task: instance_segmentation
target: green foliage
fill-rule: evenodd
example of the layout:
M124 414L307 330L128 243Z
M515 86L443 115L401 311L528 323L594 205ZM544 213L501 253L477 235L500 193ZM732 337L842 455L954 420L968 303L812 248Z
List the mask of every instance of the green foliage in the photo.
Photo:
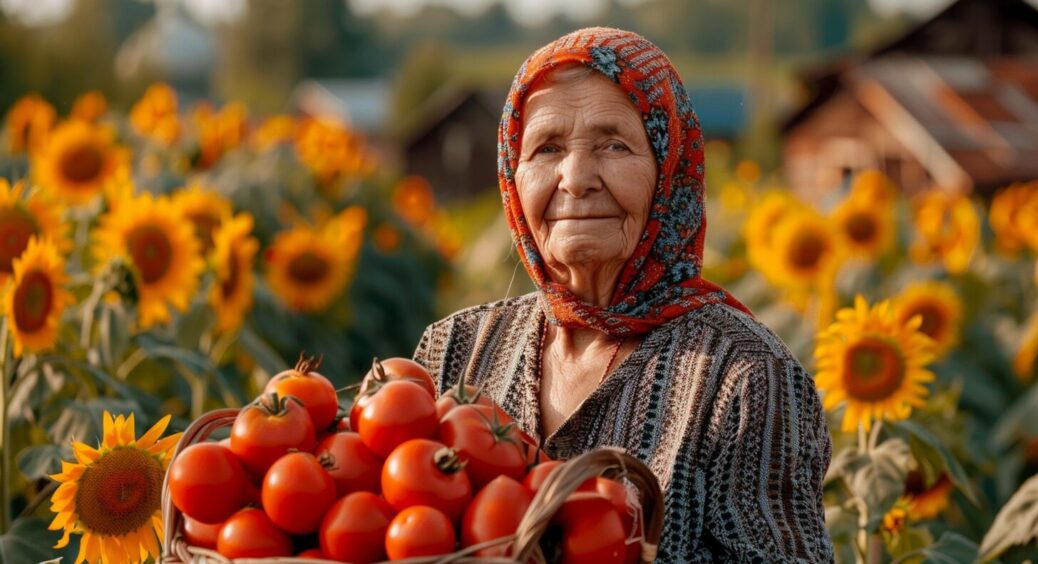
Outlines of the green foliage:
M1038 538L1038 474L1028 479L1000 510L990 529L981 542L979 559L985 562L996 558L1012 546L1026 544Z

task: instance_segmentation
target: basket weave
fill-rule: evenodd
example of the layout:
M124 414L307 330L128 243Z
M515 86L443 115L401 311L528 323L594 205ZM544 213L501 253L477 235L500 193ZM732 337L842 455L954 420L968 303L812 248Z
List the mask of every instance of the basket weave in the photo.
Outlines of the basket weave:
M656 477L643 463L619 449L599 448L566 462L551 473L536 493L515 534L461 550L451 554L394 561L408 564L463 563L477 562L511 564L546 561L538 541L567 497L587 479L594 476L623 477L639 491L644 538L628 540L641 543L643 562L654 562L663 522L663 498ZM165 525L162 564L327 564L328 560L289 557L229 559L211 550L188 545L182 534L182 515L170 499L167 473L162 490L162 510ZM205 441L216 429L232 426L239 409L221 409L204 414L190 425L178 443L174 457L189 445ZM479 549L509 543L513 557L505 558L476 557L472 554Z

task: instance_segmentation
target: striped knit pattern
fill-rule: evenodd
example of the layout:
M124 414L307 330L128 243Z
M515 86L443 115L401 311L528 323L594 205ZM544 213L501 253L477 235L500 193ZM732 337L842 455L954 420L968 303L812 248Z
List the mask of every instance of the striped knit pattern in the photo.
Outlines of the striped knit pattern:
M642 460L655 472L665 492L665 524L657 562L812 562L833 560L832 548L824 524L821 483L831 456L831 441L813 379L774 334L750 316L723 303L705 306L654 329L582 404L554 435L543 439L546 453L565 460L599 446L617 446ZM442 391L462 380L482 387L535 439L542 441L539 411L540 337L546 317L535 293L461 311L427 328L414 357L430 370Z

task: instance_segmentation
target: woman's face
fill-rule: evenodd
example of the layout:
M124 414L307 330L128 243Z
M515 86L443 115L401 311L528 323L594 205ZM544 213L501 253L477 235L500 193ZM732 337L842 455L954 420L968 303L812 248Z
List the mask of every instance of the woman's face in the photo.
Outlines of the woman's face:
M616 269L614 275L633 253L646 223L656 182L657 165L639 113L625 94L605 77L593 74L559 83L548 80L527 95L519 161L515 178L521 205L542 256L552 273L575 269Z

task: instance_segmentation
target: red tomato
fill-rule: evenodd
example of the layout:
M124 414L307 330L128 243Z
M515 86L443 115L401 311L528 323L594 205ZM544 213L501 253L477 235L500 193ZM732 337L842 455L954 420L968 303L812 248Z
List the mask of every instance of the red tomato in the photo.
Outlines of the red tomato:
M319 533L321 549L329 558L359 564L382 561L386 558L384 540L386 531L394 515L394 510L384 499L370 492L362 491L351 493L340 499L328 510L322 522Z
M457 453L441 443L425 439L415 439L405 442L393 451L384 463L381 479L382 492L386 500L399 511L414 505L427 505L442 511L454 522L458 522L472 496L471 484Z
M190 517L185 514L183 517L183 532L185 539L189 545L197 547L212 549L216 550L218 536L223 523L209 524L203 523Z
M361 413L358 423L358 432L365 445L370 450L381 457L387 457L393 449L407 440L419 438L430 438L435 434L437 424L434 401L420 385L406 381L394 381L386 384L373 394Z
M523 479L526 465L525 447L514 423L501 424L495 421L494 408L480 405L464 405L448 412L440 422L437 432L436 439L457 451L466 463L466 471L471 481L474 490L478 490L499 475L505 475L518 481Z
M531 496L520 483L506 476L499 476L490 482L475 496L464 514L461 530L461 539L462 547L468 547L515 533L530 504ZM507 556L510 543L479 550L475 554L479 556Z
M283 371L273 377L267 384L264 390L264 395L275 391L281 396L295 396L302 401L311 418L315 431L323 431L329 428L338 411L338 400L335 388L328 379L316 371L321 361L301 357L293 369Z
M249 508L238 512L229 518L221 529L216 548L220 554L229 558L289 556L293 554L292 541L288 534L278 528L261 509Z
M294 534L306 534L317 530L326 511L336 500L336 486L333 479L312 454L301 452L293 452L285 455L276 461L270 468L264 478L261 494L264 511L279 528Z
M456 544L454 527L449 517L435 508L420 505L406 508L398 514L391 522L385 538L386 553L391 561L414 557L441 555L453 552Z
M380 492L381 473L383 460L366 448L357 433L349 432L340 432L326 437L316 448L314 454L320 459L327 457L330 463L327 470L335 482L338 496L340 497L354 491L368 491L376 493Z
M531 496L535 495L538 490L554 469L562 465L562 461L545 461L533 467L526 476L523 481L523 486L530 492Z
M570 496L553 518L553 523L560 527L562 539L560 561L570 564L621 564L625 562L627 536L624 530L621 518L614 508L611 501L596 493L586 492L577 492Z
M636 511L637 503L631 503L629 490L618 481L602 477L595 477L588 480L579 487L577 491L585 491L596 492L609 500L620 517L627 538L640 538L642 529L641 517ZM631 542L627 547L625 562L638 562L641 554L641 545L637 542Z
M452 409L460 405L468 405L473 404L494 407L495 403L490 396L484 393L478 387L467 384L463 384L460 379L458 384L447 389L437 400L437 415L440 420L445 414Z
M383 360L374 359L372 369L367 373L362 381L362 391L373 382L382 383L398 380L406 380L411 381L423 387L434 399L437 395L436 386L431 376L424 366L410 359L401 357L394 357Z
M302 558L327 559L323 552L318 548L311 548L301 552L296 555L296 557Z
M168 486L173 504L186 515L207 524L221 523L244 506L247 500L248 477L238 459L231 451L216 443L197 443L186 448L175 457L168 470Z
M312 421L308 413L298 400L291 396L285 397L272 394L261 398L240 411L232 427L230 448L242 461L245 466L256 476L263 476L273 463L290 450L305 452L311 452L316 444L316 439Z

